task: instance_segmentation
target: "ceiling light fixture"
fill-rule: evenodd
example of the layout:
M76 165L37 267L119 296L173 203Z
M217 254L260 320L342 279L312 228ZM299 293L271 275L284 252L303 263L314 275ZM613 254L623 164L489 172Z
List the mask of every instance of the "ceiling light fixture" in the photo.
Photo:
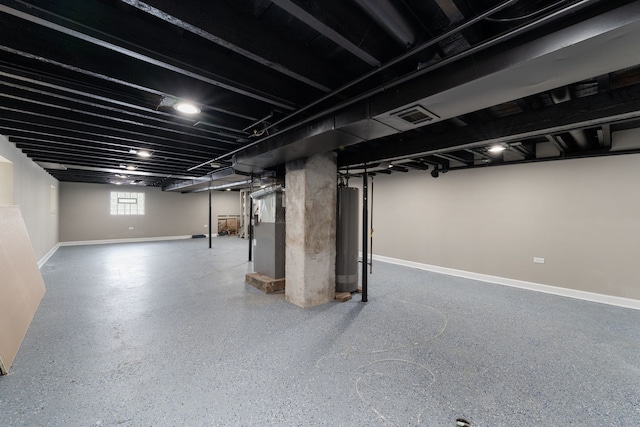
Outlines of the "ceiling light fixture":
M128 152L129 154L133 154L146 158L151 157L152 153L150 151L146 150L139 150L134 148L130 148Z
M134 165L132 165L120 164L120 167L124 169L126 169L132 171L136 170L138 167Z
M489 152L494 153L499 153L505 150L506 148L505 146L501 145L495 145L488 149Z
M191 115L200 113L202 111L201 110L198 106L191 102L185 101L179 101L175 104L174 105L174 109L182 113Z

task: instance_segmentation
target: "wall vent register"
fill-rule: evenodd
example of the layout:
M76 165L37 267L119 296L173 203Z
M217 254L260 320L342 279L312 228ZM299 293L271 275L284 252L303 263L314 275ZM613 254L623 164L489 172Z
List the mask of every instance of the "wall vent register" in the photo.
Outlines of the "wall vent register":
M412 125L416 125L428 122L433 120L437 118L437 117L424 108L420 106L414 106L410 108L399 112L394 114L397 117Z

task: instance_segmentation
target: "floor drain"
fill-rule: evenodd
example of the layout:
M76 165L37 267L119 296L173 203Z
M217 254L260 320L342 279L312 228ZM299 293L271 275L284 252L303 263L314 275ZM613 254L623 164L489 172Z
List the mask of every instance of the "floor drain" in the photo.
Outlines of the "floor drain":
M457 418L456 421L456 427L470 427L472 426L470 422L463 418Z

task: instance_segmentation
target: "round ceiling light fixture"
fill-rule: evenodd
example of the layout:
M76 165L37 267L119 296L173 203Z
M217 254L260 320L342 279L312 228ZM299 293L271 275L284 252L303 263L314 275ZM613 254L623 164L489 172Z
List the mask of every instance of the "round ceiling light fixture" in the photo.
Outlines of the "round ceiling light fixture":
M139 156L140 157L147 158L152 156L152 154L150 151L146 150L140 150L133 148L132 148L127 152L130 154L134 154Z
M178 111L182 113L191 115L200 113L202 111L201 110L198 106L191 102L185 101L178 101L174 106L174 108Z

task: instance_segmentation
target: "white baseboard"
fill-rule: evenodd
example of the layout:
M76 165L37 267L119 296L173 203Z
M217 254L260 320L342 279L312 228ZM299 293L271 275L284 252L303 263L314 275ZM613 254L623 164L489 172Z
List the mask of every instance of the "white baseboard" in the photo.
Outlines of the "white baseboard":
M184 235L182 236L172 236L158 237L138 238L116 239L100 240L78 241L61 242L57 243L38 263L38 267L41 268L58 249L62 246L70 246L93 245L103 244L126 243L146 242L157 241L175 240L192 239L193 235ZM217 237L217 233L212 235L212 237Z
M76 241L60 242L59 245L62 246L69 246L92 245L108 244L125 243L136 243L143 242L162 241L173 240L192 239L192 235L186 235L182 236L171 236L157 237L135 238L114 239L98 240Z
M530 290L578 299L628 308L640 310L640 300L613 296L559 287L512 279L443 267L415 262L377 255L373 255L374 260L405 266L438 273L481 281Z
M60 246L60 243L57 243L37 264L39 269L48 261L51 256L53 256Z

